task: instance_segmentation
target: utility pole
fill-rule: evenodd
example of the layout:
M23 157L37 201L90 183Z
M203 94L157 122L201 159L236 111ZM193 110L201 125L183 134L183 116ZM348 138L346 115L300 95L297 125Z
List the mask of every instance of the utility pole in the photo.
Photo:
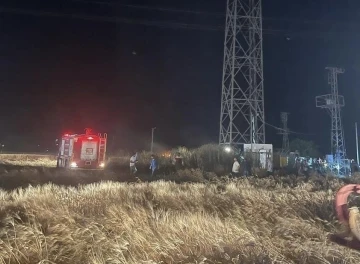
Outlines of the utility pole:
M264 98L263 73L262 22L262 15L261 0L227 0L226 22L225 31L223 71L220 124L219 143L221 145L238 147L243 144L265 144L265 121Z
M151 147L151 153L153 153L153 149L154 135L154 130L157 128L155 127L152 128L152 132Z
M340 68L332 67L327 67L324 69L328 70L328 83L331 87L331 94L316 96L316 107L322 108L327 110L331 117L331 153L334 159L334 163L332 167L332 171L338 176L342 177L348 174L348 171L346 167L346 152L344 135L344 131L342 126L341 113L341 107L344 107L345 105L344 97L338 94L338 82L337 75L345 72L345 70Z
M357 121L355 124L356 141L356 147L357 161L358 166L359 164L359 157L358 142L358 134L357 125Z
M288 121L288 117L289 113L285 112L281 112L281 119L283 126L282 130L281 130L277 133L283 136L282 145L282 149L281 153L286 155L287 154L289 153L289 136Z

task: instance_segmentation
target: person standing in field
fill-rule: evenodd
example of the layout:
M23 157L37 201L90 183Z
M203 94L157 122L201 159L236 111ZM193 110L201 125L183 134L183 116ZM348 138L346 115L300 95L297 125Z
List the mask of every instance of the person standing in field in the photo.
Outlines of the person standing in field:
M268 176L272 175L273 166L272 161L270 157L267 157L267 165L266 163L267 167L267 174Z
M182 169L183 165L184 165L183 158L182 158L180 153L178 152L177 152L174 158L174 163L175 167L177 170Z
M238 177L240 174L240 164L237 159L238 158L234 158L234 161L232 169L232 175Z
M151 176L154 177L156 174L158 168L158 164L157 160L156 160L154 155L151 155L151 159L150 168L152 172Z
M134 174L137 172L136 164L138 161L137 157L137 153L135 153L131 156L130 161L130 171L133 175Z

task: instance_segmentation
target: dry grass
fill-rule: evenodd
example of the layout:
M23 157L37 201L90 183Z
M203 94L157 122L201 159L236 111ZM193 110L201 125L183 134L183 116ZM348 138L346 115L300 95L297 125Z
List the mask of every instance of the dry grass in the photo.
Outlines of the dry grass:
M0 263L67 263L112 263L235 263L360 263L360 253L328 242L325 236L338 228L333 209L334 192L345 183L335 179L322 183L310 181L306 183L288 176L288 180L271 178L263 179L253 178L230 181L226 180L215 183L189 183L179 184L163 181L133 184L106 182L76 187L61 187L50 184L39 187L31 187L10 192L0 191Z
M128 156L113 157L107 169L102 171L71 171L46 168L54 161L53 157L16 155L0 156L4 164L0 166L0 201L0 264L65 263L90 263L95 264L136 263L232 263L360 263L360 253L337 245L327 241L326 236L340 229L334 215L333 202L335 192L343 185L351 182L360 183L360 176L344 180L314 175L310 177L280 176L262 178L256 177L234 180L215 176L223 173L231 157L216 146L207 145L195 150L176 149L182 153L187 170L171 171L168 159L161 159L160 181L141 183L120 183L116 181L150 181L148 167L149 153L141 153L137 179L129 174Z
M46 167L56 167L56 157L53 155L28 154L27 154L0 154L0 162L1 164L5 164L19 166L27 166Z

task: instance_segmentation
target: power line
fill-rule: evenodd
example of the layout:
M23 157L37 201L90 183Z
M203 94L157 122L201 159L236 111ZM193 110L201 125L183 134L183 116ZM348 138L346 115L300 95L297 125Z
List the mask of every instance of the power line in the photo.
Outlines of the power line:
M154 7L142 5L138 5L122 4L108 1L104 1L84 0L71 0L69 1L76 2L80 2L85 3L102 5L111 6L119 6L137 9L142 9L158 11L167 12L180 13L184 13L202 15L210 15L214 16L225 17L226 16L222 13L211 12L203 11L197 11L182 9L173 8L161 7Z
M36 16L42 16L62 18L78 19L82 20L104 22L133 24L149 26L153 26L161 28L188 29L192 30L215 31L224 31L224 25L206 25L186 23L165 21L155 21L136 19L132 19L123 17L111 16L113 17L82 14L66 14L57 12L45 11L34 10L15 8L0 7L0 13L6 13L27 15ZM319 32L306 30L302 31L296 31L277 29L263 29L262 31L264 35L276 35L293 36L297 37L303 34L307 37L312 34L314 34L313 37L323 37L319 33L326 35L345 33L344 31L340 32L333 32L329 31L323 32Z
M193 29L197 30L220 31L224 31L223 26L214 26L195 24L174 22L164 21L153 21L136 19L132 19L121 17L115 16L111 17L91 15L81 14L67 14L56 12L44 11L15 8L0 7L0 13L7 13L27 15L36 16L43 16L63 18L79 19L83 20L94 21L106 22L119 23L136 24L150 26L155 26L165 28L172 28ZM278 30L266 29L264 34L272 34L280 31Z
M220 27L212 26L205 26L198 24L180 23L176 22L172 22L164 21L166 22L132 19L121 17L111 17L91 15L81 14L67 14L55 12L46 11L30 10L16 8L12 8L0 7L0 13L7 13L28 15L37 16L43 16L63 18L82 19L80 20L96 21L118 23L137 24L142 25L162 27L191 29L204 30L217 31L222 29Z
M150 10L163 12L184 13L199 15L204 15L222 17L226 16L224 12L216 12L202 11L196 10L198 11L184 9L164 7L155 7L143 5L125 4L118 3L110 1L88 0L68 0L74 2L79 2L93 4L111 6L120 6L129 8L140 9ZM334 24L334 20L324 20L292 18L265 17L263 17L262 20L275 21L281 21L294 22L306 24L323 24L325 25ZM358 26L358 23L352 23L341 21L335 21L336 24Z
M289 130L284 130L284 129L273 125L266 122L263 122L270 127L271 127L278 130L278 131L282 132L286 132L290 134L306 135L316 135L314 134L307 133L297 132L293 131L288 129Z

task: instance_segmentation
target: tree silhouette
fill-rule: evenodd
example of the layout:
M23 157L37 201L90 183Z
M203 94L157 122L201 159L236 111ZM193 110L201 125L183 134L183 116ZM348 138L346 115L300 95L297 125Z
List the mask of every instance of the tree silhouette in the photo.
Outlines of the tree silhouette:
M298 151L300 156L317 157L321 156L320 155L320 151L319 153L318 146L312 141L305 140L299 139L295 139L290 142L290 150L293 151Z

